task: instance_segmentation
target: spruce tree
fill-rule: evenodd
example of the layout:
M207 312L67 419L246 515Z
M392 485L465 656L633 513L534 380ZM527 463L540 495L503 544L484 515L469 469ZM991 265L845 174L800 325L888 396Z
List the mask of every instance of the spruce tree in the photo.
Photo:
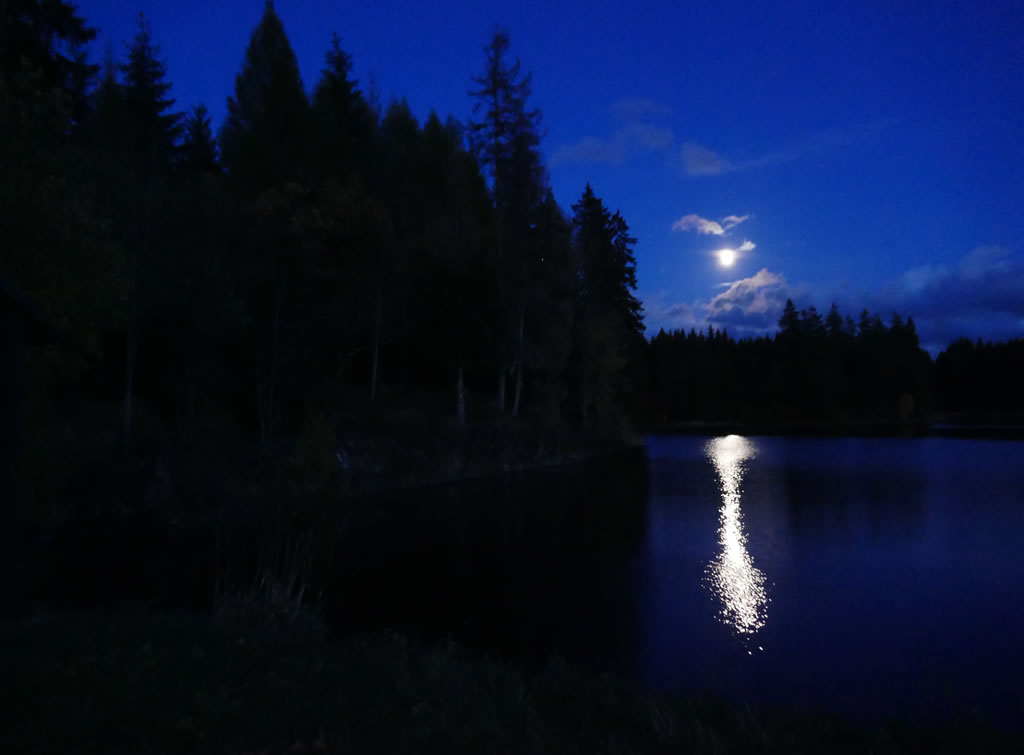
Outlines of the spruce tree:
M127 60L121 64L123 105L125 117L126 150L132 166L142 175L161 172L170 168L174 161L177 143L181 134L181 113L169 112L176 101L168 96L173 84L166 80L167 64L160 57L159 47L154 43L149 25L144 15L139 13L136 34L129 47Z
M309 104L302 82L296 57L272 2L267 0L262 18L252 33L240 72L235 79L234 94L227 99L227 116L219 135L222 161L229 175L247 193L258 195L266 189L304 178L306 173Z
M588 183L580 200L574 206L574 240L578 285L574 344L577 404L582 420L586 423L596 420L604 430L617 432L621 427L623 401L631 391L625 370L635 349L634 342L642 339L642 307L633 294L636 284L632 244L636 242L628 235L628 227L619 213L610 213Z
M86 116L88 86L99 67L88 63L85 48L96 37L96 30L90 27L73 3L62 0L8 0L0 5L0 129L16 125L31 130L35 137L65 137L75 123L80 123Z
M793 339L797 337L800 329L800 319L792 299L788 298L785 304L783 312L778 322L780 330L780 336L789 339Z
M366 180L370 165L376 119L358 87L358 82L351 77L352 64L350 55L341 47L340 37L335 32L325 57L325 65L313 93L312 104L312 124L317 173L320 178L343 178L354 172Z
M186 174L198 174L212 172L217 170L217 150L215 140L212 133L210 119L205 104L196 105L184 122L184 138L181 150L181 165Z
M470 127L471 140L481 164L489 171L496 222L496 275L503 316L503 326L498 347L498 374L497 403L500 412L505 408L505 376L511 369L515 371L516 383L513 413L517 413L521 395L525 319L528 294L525 285L529 237L534 214L544 198L545 178L539 152L541 114L539 110L529 108L528 101L531 94L531 75L521 73L520 61L509 62L509 38L506 31L497 27L485 49L485 68L483 74L472 79L477 88L469 93L475 99Z
M83 128L83 140L87 146L93 150L95 155L108 162L117 159L122 150L125 137L125 101L124 94L119 78L119 67L112 50L108 45L102 65L102 73L99 84L91 94L90 116Z

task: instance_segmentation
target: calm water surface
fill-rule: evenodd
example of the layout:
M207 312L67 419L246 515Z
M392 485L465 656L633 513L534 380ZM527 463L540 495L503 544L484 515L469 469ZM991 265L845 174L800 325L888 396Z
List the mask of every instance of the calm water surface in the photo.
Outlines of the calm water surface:
M950 439L819 439L655 436L648 439L646 461L621 465L606 463L536 482L409 504L400 524L366 525L348 558L357 578L334 602L335 619L358 629L384 624L457 638L492 654L540 663L554 653L592 668L614 671L663 689L694 693L711 690L733 700L819 706L867 717L889 712L926 721L953 712L980 712L1010 726L1024 720L1024 443Z

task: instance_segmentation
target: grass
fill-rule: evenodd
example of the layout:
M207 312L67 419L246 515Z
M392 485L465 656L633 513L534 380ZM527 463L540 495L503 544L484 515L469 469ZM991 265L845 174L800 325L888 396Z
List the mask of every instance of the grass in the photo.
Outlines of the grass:
M572 753L991 753L1024 751L1020 740L969 724L926 731L893 725L869 728L810 713L750 711L712 698L689 699L657 695L612 677L584 674L554 660L542 672L527 672L483 658L471 657L452 645L425 646L397 635L350 638L335 643L256 629L243 622L182 615L137 615L53 616L23 620L0 628L0 748L5 752L92 753L287 753L296 752L367 753L508 753L531 752Z

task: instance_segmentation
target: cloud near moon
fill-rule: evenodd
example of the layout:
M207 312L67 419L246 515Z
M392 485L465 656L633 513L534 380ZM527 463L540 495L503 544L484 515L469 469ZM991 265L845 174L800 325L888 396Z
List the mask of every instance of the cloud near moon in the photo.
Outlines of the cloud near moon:
M693 230L702 235L711 235L720 236L725 234L725 230L721 224L715 221L707 219L695 214L688 214L676 221L672 226L672 231L686 231Z
M749 214L740 216L734 215L728 215L719 222L691 213L679 218L672 226L672 231L695 231L699 234L720 236L725 235L728 231L749 219Z

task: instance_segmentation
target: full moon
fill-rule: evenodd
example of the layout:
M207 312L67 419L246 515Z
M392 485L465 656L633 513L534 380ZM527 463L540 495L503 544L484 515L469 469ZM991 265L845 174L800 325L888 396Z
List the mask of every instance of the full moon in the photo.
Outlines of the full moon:
M724 267L729 267L733 265L736 259L736 253L734 250L727 248L723 248L717 252L720 265Z

